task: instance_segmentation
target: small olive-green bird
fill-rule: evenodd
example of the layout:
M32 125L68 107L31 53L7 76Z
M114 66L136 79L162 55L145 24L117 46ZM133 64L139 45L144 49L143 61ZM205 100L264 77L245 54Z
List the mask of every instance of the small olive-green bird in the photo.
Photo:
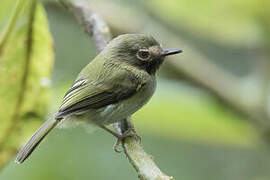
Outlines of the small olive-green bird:
M58 111L53 117L49 119L35 132L27 143L19 152L15 161L21 164L33 151L41 141L57 124L76 121L86 122L90 124L98 126L108 131L119 138L123 136L117 134L105 127L107 125L123 120L129 117L147 103L155 91L156 85L156 80L155 75L160 66L163 62L166 56L176 54L182 52L181 50L164 50L161 46L153 37L141 34L125 34L117 37L108 43L108 44L80 73L71 88L66 92L61 105Z

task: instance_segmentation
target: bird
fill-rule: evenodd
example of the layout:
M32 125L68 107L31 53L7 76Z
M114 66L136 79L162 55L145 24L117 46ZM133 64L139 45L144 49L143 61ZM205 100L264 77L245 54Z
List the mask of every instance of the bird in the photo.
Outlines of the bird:
M64 124L70 122L84 122L87 124L100 127L115 136L120 140L128 136L128 134L121 135L111 130L106 126L128 118L146 104L150 99L154 93L156 88L156 73L164 61L166 56L177 54L183 51L179 49L164 49L158 41L150 35L140 34L122 34L110 41L104 48L89 64L84 67L77 77L74 83L64 96L61 104L57 112L50 118L44 122L41 126L32 136L28 141L19 151L15 160L18 163L23 163L51 130L59 124Z

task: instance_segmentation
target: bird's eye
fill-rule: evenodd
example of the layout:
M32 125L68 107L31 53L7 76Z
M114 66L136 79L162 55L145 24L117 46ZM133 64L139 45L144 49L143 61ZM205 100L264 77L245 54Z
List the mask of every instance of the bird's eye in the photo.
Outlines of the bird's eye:
M146 49L142 49L138 51L137 56L139 59L144 61L149 59L150 58L150 54L148 50Z

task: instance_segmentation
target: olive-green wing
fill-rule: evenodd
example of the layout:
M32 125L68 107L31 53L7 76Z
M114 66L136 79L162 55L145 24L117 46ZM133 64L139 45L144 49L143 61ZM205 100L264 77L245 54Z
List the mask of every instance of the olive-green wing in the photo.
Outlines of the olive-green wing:
M62 117L73 113L78 114L83 113L90 109L95 109L103 107L110 104L114 104L124 99L131 97L138 89L138 84L133 80L135 79L128 76L120 81L117 80L116 82L112 83L112 80L108 80L104 82L97 82L89 81L86 79L81 78L76 81L73 86L69 89L64 97L62 104L57 114L56 113L56 118L62 118ZM114 80L116 78L111 78Z

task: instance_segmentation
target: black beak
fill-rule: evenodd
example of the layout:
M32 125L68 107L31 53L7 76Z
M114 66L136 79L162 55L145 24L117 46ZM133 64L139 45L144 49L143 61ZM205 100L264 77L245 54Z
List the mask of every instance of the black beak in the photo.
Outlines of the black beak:
M176 54L184 52L182 51L184 50L176 49L166 49L164 50L163 51L162 56L167 56Z

